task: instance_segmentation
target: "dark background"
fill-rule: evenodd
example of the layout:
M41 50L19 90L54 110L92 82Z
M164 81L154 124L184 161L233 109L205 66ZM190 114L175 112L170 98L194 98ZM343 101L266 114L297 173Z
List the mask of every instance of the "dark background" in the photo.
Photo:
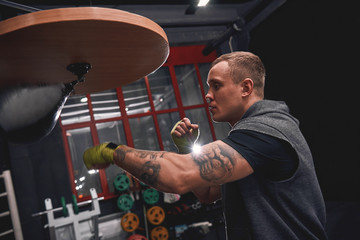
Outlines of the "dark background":
M256 28L251 33L250 50L259 55L263 60L267 71L266 98L283 100L287 102L291 111L300 121L300 126L309 144L313 154L316 168L325 199L331 201L358 201L360 196L360 160L359 153L360 141L359 110L358 89L359 85L358 68L358 41L359 17L353 12L356 8L345 1L293 1L287 2Z
M347 1L293 1L287 2L251 32L250 50L257 54L263 59L267 72L265 98L283 100L289 105L291 113L300 120L300 127L308 142L312 151L317 174L326 203L327 213L327 230L329 239L359 239L360 209L359 201L360 197L360 139L360 117L358 93L359 85L358 62L359 46L359 16L356 12L356 7Z

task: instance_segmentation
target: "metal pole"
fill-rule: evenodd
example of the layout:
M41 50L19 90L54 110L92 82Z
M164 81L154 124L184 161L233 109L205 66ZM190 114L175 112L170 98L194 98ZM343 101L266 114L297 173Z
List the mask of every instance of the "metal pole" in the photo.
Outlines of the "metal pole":
M0 0L0 5L2 5L14 8L28 12L34 12L42 10L40 9L39 9L31 7L17 3L5 0Z
M5 170L2 175L4 179L5 187L7 193L10 212L14 233L16 240L23 240L22 230L21 227L19 215L17 205L15 194L12 181L11 174L9 170Z
M144 222L145 228L146 238L149 239L148 226L147 218L146 213L146 208L144 203L143 205L143 210L144 218Z

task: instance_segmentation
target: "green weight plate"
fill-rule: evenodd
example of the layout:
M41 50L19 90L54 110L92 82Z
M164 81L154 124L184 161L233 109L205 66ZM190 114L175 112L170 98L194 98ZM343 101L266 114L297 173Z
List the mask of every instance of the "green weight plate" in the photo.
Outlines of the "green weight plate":
M159 194L157 190L150 188L148 189L146 189L143 193L143 198L146 203L151 205L157 203L159 199Z
M120 196L119 197L117 201L118 208L123 211L127 211L131 209L133 207L134 203L134 202L131 196L127 194L124 194Z
M79 213L79 209L77 203L76 197L73 193L72 197L73 201L73 209L75 214L78 214Z
M64 217L68 217L69 215L68 211L66 206L65 197L61 197L62 210L63 214Z
M130 181L128 177L124 174L121 174L116 176L113 183L116 190L117 189L119 191L123 191L128 189L130 185Z

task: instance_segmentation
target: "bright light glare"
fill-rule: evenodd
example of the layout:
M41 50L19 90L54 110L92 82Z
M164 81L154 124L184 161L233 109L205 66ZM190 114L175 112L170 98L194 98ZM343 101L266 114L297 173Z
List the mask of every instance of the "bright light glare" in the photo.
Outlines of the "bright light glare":
M84 97L80 99L80 102L84 103L87 102L88 98L87 100L87 97Z
M195 154L200 154L201 152L201 146L197 144L194 144L192 148L192 152Z
M93 170L89 170L88 173L91 174L95 174L99 172L99 170L91 169Z
M198 4L198 7L201 7L206 6L209 1L210 0L200 0Z

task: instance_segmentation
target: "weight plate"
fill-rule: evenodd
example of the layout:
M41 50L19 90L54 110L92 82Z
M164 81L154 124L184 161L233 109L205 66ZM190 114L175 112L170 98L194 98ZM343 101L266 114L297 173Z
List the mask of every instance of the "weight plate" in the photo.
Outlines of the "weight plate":
M124 231L128 232L132 232L136 230L138 228L139 224L139 219L137 215L133 213L128 213L124 215L123 216L121 219L121 226Z
M124 174L120 174L116 176L113 183L116 190L117 189L119 191L124 191L128 189L130 185L130 181L128 177Z
M139 234L133 234L135 235L131 235L127 240L146 240L148 239L144 236Z
M152 228L151 235L151 239L154 240L167 240L169 236L168 231L165 227L161 226L159 226L157 227L153 229Z
M117 205L119 209L123 211L127 211L131 209L133 207L134 203L133 199L132 198L129 194L124 194L120 196L119 196L117 201Z
M164 221L165 217L165 213L163 209L161 207L157 206L154 206L147 210L147 214L146 215L149 222L154 225L158 225L160 224Z
M148 189L146 189L143 193L143 198L146 203L152 205L158 202L159 198L159 194L157 190L150 188Z

